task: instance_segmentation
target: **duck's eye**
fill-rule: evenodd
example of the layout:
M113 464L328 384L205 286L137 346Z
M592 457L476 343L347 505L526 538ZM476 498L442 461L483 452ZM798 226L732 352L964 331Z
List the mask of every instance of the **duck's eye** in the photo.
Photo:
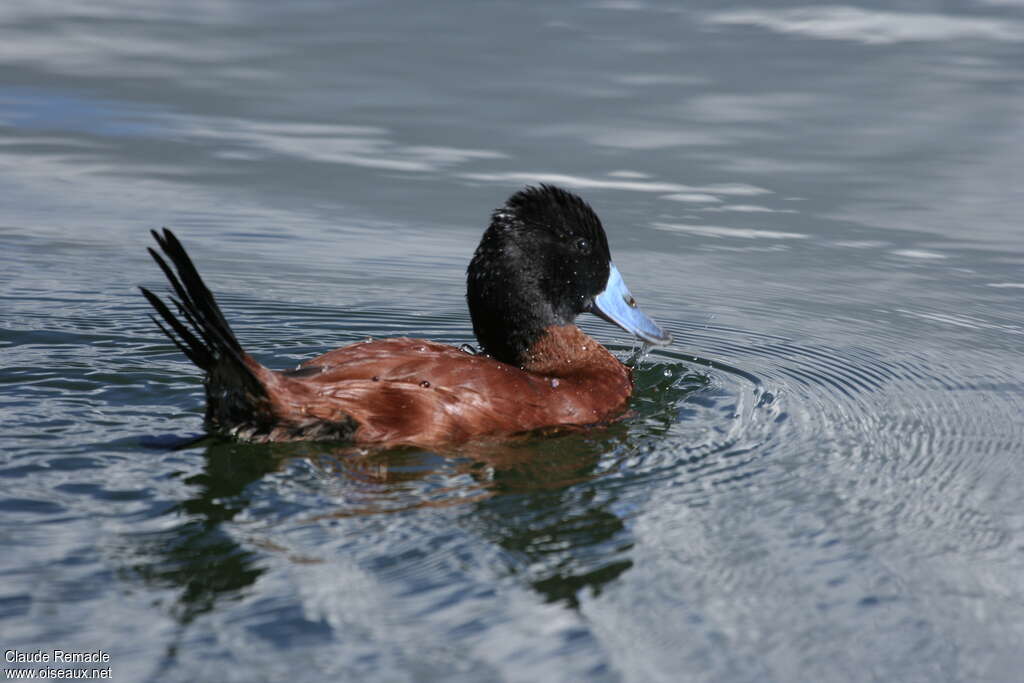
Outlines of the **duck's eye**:
M575 243L576 250L582 253L588 253L590 249L589 242L584 238L578 238Z

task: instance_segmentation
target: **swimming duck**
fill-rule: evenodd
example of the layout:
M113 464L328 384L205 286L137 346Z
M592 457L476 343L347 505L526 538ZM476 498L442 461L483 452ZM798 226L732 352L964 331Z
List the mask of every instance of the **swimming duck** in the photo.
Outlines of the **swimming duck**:
M309 360L292 370L272 371L245 353L181 243L169 229L152 233L163 255L148 249L175 291L171 299L178 315L147 288L139 288L164 323L151 315L158 328L205 374L207 424L213 431L250 442L340 440L363 446L399 446L440 447L483 437L501 437L548 427L585 426L609 421L623 414L633 390L631 370L573 323L580 313L592 312L651 344L666 345L671 338L640 310L611 259L606 234L596 213L578 195L545 184L516 192L493 215L467 270L467 302L480 354L421 339L394 338L354 343Z

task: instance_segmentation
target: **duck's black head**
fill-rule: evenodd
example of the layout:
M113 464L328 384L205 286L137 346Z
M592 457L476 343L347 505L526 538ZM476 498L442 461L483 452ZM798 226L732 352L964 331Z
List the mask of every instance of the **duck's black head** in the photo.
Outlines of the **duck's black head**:
M521 365L526 353L550 325L570 325L581 312L593 312L650 343L665 344L671 338L640 311L612 262L605 232L597 215L580 197L557 187L542 185L538 187L528 187L509 198L503 207L496 210L468 268L467 277L467 298L475 334L485 352L506 363Z

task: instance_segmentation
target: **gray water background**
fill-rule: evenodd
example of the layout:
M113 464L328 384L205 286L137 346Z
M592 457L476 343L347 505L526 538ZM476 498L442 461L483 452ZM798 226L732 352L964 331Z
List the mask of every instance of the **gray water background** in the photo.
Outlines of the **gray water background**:
M116 681L445 680L617 681L1019 681L1024 669L1024 363L1024 190L1024 3L1017 1L867 3L841 6L713 2L401 3L85 0L0 3L0 648L106 650ZM202 391L196 371L154 329L136 285L165 288L146 252L148 229L168 225L185 240L247 350L278 369L366 336L414 334L457 344L473 341L463 299L464 269L491 210L523 184L552 181L583 194L604 220L616 262L645 310L673 332L677 343L636 360L639 389L631 418L606 430L454 455L407 451L349 458L324 445L246 446L213 440L179 450L172 446L202 432ZM626 359L637 351L617 329L592 319L583 326Z

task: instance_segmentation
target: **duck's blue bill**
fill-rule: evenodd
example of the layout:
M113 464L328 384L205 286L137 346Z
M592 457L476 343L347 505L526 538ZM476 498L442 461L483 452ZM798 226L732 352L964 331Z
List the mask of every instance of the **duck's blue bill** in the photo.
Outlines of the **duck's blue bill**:
M592 312L648 343L656 345L666 345L671 342L671 335L664 331L650 318L642 312L624 282L620 273L614 264L610 264L610 272L605 288L594 300Z

